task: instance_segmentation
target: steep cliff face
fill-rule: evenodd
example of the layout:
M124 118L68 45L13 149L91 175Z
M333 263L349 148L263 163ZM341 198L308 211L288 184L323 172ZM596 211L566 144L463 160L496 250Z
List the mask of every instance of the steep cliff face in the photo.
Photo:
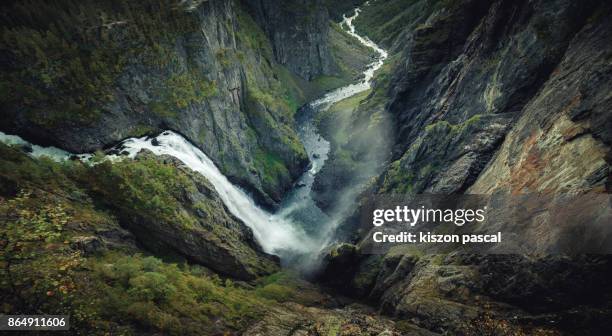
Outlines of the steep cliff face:
M331 75L338 72L337 66L332 58L330 45L328 37L330 18L327 9L323 6L324 0L309 1L305 0L296 1L290 0L275 1L265 0L245 0L244 2L248 5L255 19L264 30L271 41L275 60L280 64L284 65L294 73L306 80L312 80L319 76L326 75Z
M47 4L42 7L14 2L6 3L4 12L14 14L3 18L3 38L2 107L4 111L0 123L3 131L20 134L37 143L50 144L76 152L94 151L129 136L139 136L167 128L179 131L210 156L226 175L253 192L262 203L272 205L279 201L282 194L308 162L294 131L293 113L315 89L308 87L308 95L302 90L310 84L304 80L337 72L328 40L329 26L327 11L323 7L289 2L243 2L211 0L192 2L73 2L62 6ZM259 27L244 8L246 4L264 29ZM68 8L80 8L79 13Z
M533 192L554 192L559 193L595 190L610 193L610 146L612 142L612 120L610 116L612 67L610 61L612 54L611 40L608 33L612 28L612 24L600 20L599 16L608 13L602 8L595 12L584 27L572 39L562 59L536 94L525 107L513 128L508 133L504 142L493 158L468 191L472 193L491 193L502 191L514 193Z
M610 84L612 77L610 65L610 25L604 18L610 14L610 5L601 1L582 2L556 1L463 1L459 2L410 2L410 6L433 6L429 17L413 20L385 44L398 49L399 57L387 94L390 100L385 109L394 116L395 136L389 165L363 196L413 193L453 194L458 193L497 194L610 192ZM601 333L609 328L609 286L604 279L610 274L610 259L604 256L595 258L551 256L531 258L517 255L503 256L428 255L409 249L393 249L385 255L361 255L361 244L340 245L328 254L324 280L348 290L377 304L384 312L415 321L421 326L437 332L473 332L472 326L457 321L472 320L482 331L487 322L500 326L515 317L507 326L522 332L535 333L547 330L575 333ZM355 218L349 218L341 231L356 238ZM570 325L562 321L569 316L577 323ZM555 317L547 323L541 316Z
M386 192L407 188L414 192L462 192L473 183L500 144L513 121L523 110L559 62L572 38L586 21L593 8L586 5L573 5L555 2L527 4L498 2L487 8L488 3L471 2L476 9L466 6L457 13L440 12L429 18L427 24L415 30L404 53L406 60L394 81L393 99L389 108L398 118L397 143L394 148L395 161L381 183Z

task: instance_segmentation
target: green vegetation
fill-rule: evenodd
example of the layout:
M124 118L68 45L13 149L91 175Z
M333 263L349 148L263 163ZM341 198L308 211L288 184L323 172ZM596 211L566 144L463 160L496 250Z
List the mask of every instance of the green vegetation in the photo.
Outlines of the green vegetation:
M336 88L341 87L347 85L351 83L351 79L345 77L329 76L324 75L316 77L312 82L312 83L316 88L317 91L322 92L330 91Z
M177 37L197 30L197 22L194 15L178 9L170 3L151 0L139 1L82 1L68 0L60 2L16 1L3 4L0 19L0 43L7 52L5 68L0 77L1 96L0 103L6 111L14 111L16 107L25 109L27 118L32 122L46 127L67 124L89 125L97 121L103 109L115 99L115 80L132 61L142 59L145 64L160 66L173 61L178 55L172 55L168 46L174 44ZM214 91L214 84L202 78L188 77L180 73L168 73L165 89L169 93L161 102L171 107L181 108L193 101L209 97ZM161 111L162 105L155 110Z
M230 280L223 281L218 277L203 274L200 268L196 266L169 264L152 257L145 257L138 255L126 256L108 252L105 256L90 259L86 265L92 272L91 276L94 281L88 285L101 294L96 296L99 317L121 324L130 325L135 323L151 331L156 330L175 335L191 335L210 334L227 330L241 330L250 322L260 317L270 303L259 297L254 292L236 288ZM212 321L221 318L223 325L215 327Z
M270 42L265 34L249 15L240 8L237 8L237 20L238 24L237 37L240 50L244 50L246 59L256 63L246 63L246 81L247 91L246 104L244 108L254 132L251 134L255 147L253 158L253 168L258 174L263 182L264 190L275 196L291 179L288 165L306 159L306 153L294 130L294 115L298 108L305 103L308 98L304 90L307 83L291 73L284 67L275 63Z
M422 192L421 187L427 184L430 178L439 173L442 168L445 152L448 148L449 144L455 141L459 141L464 135L474 133L473 127L478 125L483 116L477 114L471 117L462 123L456 124L452 124L445 120L441 120L426 126L424 137L413 143L401 158L391 163L383 178L380 193L401 193ZM427 148L427 144L433 143L437 144L438 148Z
M415 177L413 173L407 170L402 168L400 159L391 163L384 177L383 183L380 192L385 194L389 193L404 194L408 194L412 192L413 186L413 182Z
M238 25L237 40L247 47L247 48L258 52L269 60L273 60L273 54L271 45L267 37L261 28L256 23L250 15L241 8L237 8L237 19Z
M156 256L149 256L133 244L121 239L119 221L123 216L114 206L127 208L143 217L172 218L179 223L176 199L186 189L192 188L189 181L171 165L148 159L110 163L106 162L90 167L75 161L59 163L46 159L32 159L16 147L0 144L0 295L2 313L36 312L71 315L71 325L73 333L93 335L115 334L120 335L159 333L171 335L192 335L234 333L243 330L280 301L313 302L320 299L315 291L308 288L295 274L279 273L259 280L254 286L239 286L229 279L222 279L201 266L187 264L184 260L169 262ZM82 237L94 237L106 231L113 244L87 253L76 244Z
M86 185L100 195L105 201L114 206L129 212L135 212L146 218L171 222L177 222L188 227L194 225L194 219L179 211L180 207L179 200L185 192L195 192L195 187L185 174L177 173L177 169L172 164L163 164L152 157L148 157L134 161L122 161L114 163L105 161L91 168L82 166L77 169L76 177Z
M454 0L438 0L434 1L414 0L390 0L373 2L368 6L364 6L362 14L357 17L355 24L357 30L383 46L390 48L402 32L424 22L430 14L442 8L454 5Z
M318 303L323 299L321 293L317 290L312 285L301 279L299 275L291 271L282 271L260 279L259 278L255 291L258 296L278 302L295 302L307 305L312 305Z
M222 48L217 51L215 55L217 59L220 63L223 68L228 68L239 63L243 63L245 59L243 52L238 52L233 49L226 48Z
M145 125L135 125L130 132L130 136L133 137L141 137L145 135L151 135L155 133L155 129L149 126Z
M259 150L255 156L255 165L263 175L262 179L265 184L271 187L277 187L278 185L279 177L288 176L289 173L283 161L276 155L272 153Z
M481 115L477 114L472 116L464 122L459 124L454 125L449 123L448 121L444 120L437 121L425 127L425 131L429 133L436 132L449 132L452 134L458 134L463 132L471 126L478 123L481 119Z
M249 97L288 118L293 118L293 115L299 106L306 102L306 98L303 93L301 87L304 83L299 81L296 76L292 74L285 68L275 63L271 45L266 35L250 16L239 7L237 10L237 19L238 25L237 38L248 53L256 52L258 56L263 56L265 61L255 64L250 64L247 73L247 85L249 92ZM257 59L254 54L252 59Z
M183 109L192 104L200 103L217 94L216 82L207 80L204 76L196 75L186 72L172 74L160 88L158 94L162 98L149 104L151 111L161 117L174 117ZM167 88L173 88L170 90Z

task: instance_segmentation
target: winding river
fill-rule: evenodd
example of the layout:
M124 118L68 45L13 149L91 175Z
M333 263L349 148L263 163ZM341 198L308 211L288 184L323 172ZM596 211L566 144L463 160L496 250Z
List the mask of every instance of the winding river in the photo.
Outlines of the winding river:
M127 156L132 158L143 149L147 149L158 155L169 155L177 158L190 168L206 177L213 185L230 212L240 219L253 230L255 236L266 252L277 254L286 261L298 256L317 254L328 243L330 234L334 227L333 220L319 209L311 197L311 189L315 177L326 161L330 148L329 142L319 135L313 121L314 116L337 102L369 89L375 72L380 68L387 57L387 52L365 37L358 35L353 24L354 19L362 12L357 7L351 17L344 16L340 26L361 43L375 50L379 55L374 62L368 65L363 74L363 79L358 82L332 91L302 108L298 118L299 135L311 160L311 166L296 183L294 189L287 195L276 213L271 213L257 206L251 197L241 189L230 182L204 153L180 135L171 131L165 131L153 138L147 137L127 139L117 146L128 153ZM57 160L66 160L74 154L52 147L42 147L30 144L18 137L0 132L0 141L13 144L29 145L33 156L47 156ZM88 154L80 154L80 158L85 160L92 156ZM119 158L111 155L110 160Z

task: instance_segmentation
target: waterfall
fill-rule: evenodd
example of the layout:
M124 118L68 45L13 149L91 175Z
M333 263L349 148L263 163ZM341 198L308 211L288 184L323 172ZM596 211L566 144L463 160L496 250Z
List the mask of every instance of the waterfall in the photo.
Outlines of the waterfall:
M329 241L329 236L338 219L331 219L318 208L310 196L311 187L315 176L321 169L327 157L330 147L329 143L318 134L312 120L315 113L328 108L335 103L351 96L369 89L375 72L380 68L387 57L387 53L366 37L356 34L353 21L360 13L359 7L351 17L344 16L341 26L363 44L375 50L380 56L365 69L363 81L331 91L308 105L311 110L310 117L303 121L298 132L312 162L311 168L301 177L293 191L288 194L277 213L273 214L261 209L246 192L231 183L202 151L180 135L172 131L165 131L154 138L148 137L127 139L117 146L126 156L108 155L107 160L119 160L125 157L134 158L140 150L147 149L157 155L168 155L176 158L193 170L201 174L212 184L229 211L253 230L255 237L266 252L276 254L282 257L298 255L311 255L321 250ZM29 154L35 157L47 156L56 161L67 160L76 155L54 147L44 147L33 145L18 137L0 132L0 141L10 144L30 146ZM75 156L83 161L91 161L92 154L79 154Z
M255 237L266 252L280 254L289 252L296 253L306 253L314 247L314 242L298 227L290 222L279 220L279 218L257 206L251 197L241 189L233 184L223 175L210 158L180 135L171 131L165 131L155 138L156 146L152 139L146 137L128 139L121 144L121 148L129 153L128 157L134 158L141 149L147 149L158 155L169 155L178 159L191 169L201 174L211 183L230 212L241 220L253 230Z

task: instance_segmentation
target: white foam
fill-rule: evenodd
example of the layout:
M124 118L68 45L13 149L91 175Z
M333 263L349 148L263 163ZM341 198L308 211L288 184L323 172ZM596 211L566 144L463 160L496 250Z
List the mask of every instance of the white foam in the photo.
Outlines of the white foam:
M123 149L128 152L128 156L132 158L143 149L147 149L158 155L169 155L178 159L191 169L203 175L213 186L231 213L240 219L253 230L255 237L267 253L281 253L285 251L291 251L295 253L305 253L314 248L314 242L301 230L290 222L273 215L256 205L252 198L241 189L232 184L220 171L210 158L180 135L171 131L165 131L155 138L159 144L154 145L151 139L146 137L128 139L122 143Z
M157 142L154 146L152 138L145 137L127 139L120 145L122 151L126 151L129 158L134 158L141 150L146 149L157 155L169 155L176 158L193 170L201 174L212 184L229 211L253 230L255 237L266 252L282 255L287 254L304 254L315 253L329 243L329 238L324 235L310 236L291 219L294 212L310 207L320 212L319 216L324 216L316 206L310 196L310 190L314 176L321 169L329 150L329 142L319 136L312 125L308 124L301 130L306 141L314 141L306 147L311 148L310 155L317 154L318 159L314 159L311 169L302 176L299 183L305 183L306 187L299 189L283 203L283 207L275 214L269 213L258 206L249 195L229 181L203 152L180 135L171 131L165 131L154 138ZM376 61L370 64L364 72L364 78L361 82L340 88L311 103L312 108L325 109L339 101L369 89L375 72L381 67L389 54L369 39L356 34L353 21L361 11L358 7L352 17L344 16L341 25L347 27L346 31L365 45L375 50L379 55ZM31 156L37 157L46 156L56 161L68 160L73 154L54 147L44 147L31 144L19 137L0 132L0 141L11 144L32 146ZM329 234L336 225L338 220L326 218L327 222L322 224L322 233ZM91 161L92 154L78 154L80 160ZM113 161L122 159L126 156L109 155L105 158Z
M18 136L14 135L9 135L3 132L0 132L0 142L10 145L17 145L26 146L31 148L30 155L37 158L46 157L58 162L69 160L74 154L68 152L58 148L50 146L51 147L45 147L33 144L30 143ZM93 155L89 154L76 154L77 157L83 160L87 160Z
M328 93L321 98L311 103L311 106L325 109L337 102L367 90L371 88L371 82L374 76L375 72L383 66L384 62L388 57L388 53L367 37L357 34L353 22L359 15L361 11L361 8L356 8L353 16L347 17L343 14L343 21L340 23L341 27L345 27L346 32L357 39L361 43L366 46L375 50L379 56L373 63L369 64L364 72L364 77L360 82L336 89Z

